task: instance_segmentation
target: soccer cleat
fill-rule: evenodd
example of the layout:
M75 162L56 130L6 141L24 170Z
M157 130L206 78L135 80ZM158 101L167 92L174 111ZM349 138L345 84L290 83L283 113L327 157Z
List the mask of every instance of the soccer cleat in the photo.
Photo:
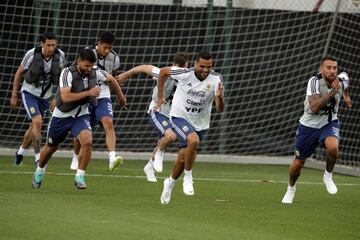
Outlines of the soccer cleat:
M190 177L184 176L183 183L183 190L184 194L190 196L194 195L194 193L193 182L192 177Z
M16 150L15 157L15 164L18 165L22 163L23 159L23 155L19 154L18 153Z
M289 204L293 203L294 195L295 197L296 188L294 187L292 187L292 190L290 186L288 186L287 191L282 200L282 203Z
M77 170L78 168L78 159L73 157L72 160L70 167L71 170Z
M44 178L44 176L45 174L39 171L35 171L32 179L32 187L35 188L40 188L42 182Z
M154 161L153 168L154 168L156 172L162 172L163 168L163 162L164 152L162 151L157 150L154 156Z
M85 182L84 179L84 175L76 175L75 178L74 182L75 186L79 189L86 189L86 187L87 187Z
M144 171L146 175L147 179L147 181L152 182L157 182L156 175L155 177L153 166L149 163L147 163L144 168Z
M117 157L113 160L110 160L109 163L109 170L112 171L116 170L122 163L123 165L123 157L119 156Z
M323 179L323 181L329 194L333 195L337 193L337 188L332 179L332 175L328 175L324 174Z
M174 185L171 185L170 180L170 178L166 178L164 181L164 187L160 198L161 204L165 205L169 203L170 202L172 190Z

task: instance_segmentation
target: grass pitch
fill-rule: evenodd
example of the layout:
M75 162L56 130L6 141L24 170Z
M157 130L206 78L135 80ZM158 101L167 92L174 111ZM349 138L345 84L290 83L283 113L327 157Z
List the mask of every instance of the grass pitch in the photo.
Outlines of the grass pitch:
M338 187L338 194L334 196L328 194L322 182L322 171L308 169L304 169L297 185L297 193L293 204L289 205L282 204L281 200L286 190L288 175L288 166L196 163L193 171L195 196L185 196L182 192L182 178L176 183L170 204L165 206L160 204L160 196L163 185L163 179L168 176L173 163L165 161L164 173L158 174L158 183L148 183L142 171L146 161L127 161L114 173L108 172L107 160L93 160L89 165L86 177L87 190L77 190L73 184L74 172L69 169L70 159L53 159L49 162L44 182L40 189L32 189L31 180L34 169L32 158L25 158L23 166L15 166L10 157L0 157L0 239L74 239L78 240L87 239L130 239L159 240L166 239L209 240L252 239L261 240L302 239L306 240L313 239L319 240L326 239L360 239L360 178L334 174L334 180Z

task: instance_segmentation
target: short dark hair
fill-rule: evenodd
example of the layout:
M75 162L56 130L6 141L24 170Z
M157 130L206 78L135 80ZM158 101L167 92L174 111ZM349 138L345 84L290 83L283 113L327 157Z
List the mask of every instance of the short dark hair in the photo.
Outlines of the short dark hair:
M95 63L96 61L96 57L93 51L93 50L88 47L80 49L78 55L78 59L82 61L88 61L92 63Z
M185 66L187 61L187 54L184 52L178 52L178 53L174 55L173 62L173 63L178 65L181 66Z
M114 40L115 40L115 36L112 32L108 31L104 31L106 32L102 32L99 36L99 41L103 43L112 44L113 44Z
M212 59L212 55L208 52L206 51L202 51L198 53L196 57L196 61L199 61L201 57L202 60L203 59L208 60Z
M336 58L335 57L330 55L325 55L327 56L323 57L321 63L323 63L328 60L337 62Z
M51 40L55 39L56 41L56 35L52 32L44 32L42 36L40 37L40 41L44 43L45 43L47 39Z

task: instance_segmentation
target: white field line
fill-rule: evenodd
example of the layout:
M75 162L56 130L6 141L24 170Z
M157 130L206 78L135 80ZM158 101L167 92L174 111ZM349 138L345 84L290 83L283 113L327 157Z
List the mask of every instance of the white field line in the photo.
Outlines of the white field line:
M275 180L267 179L242 179L220 178L194 178L194 180L203 181L227 182L240 182L261 183L272 183L285 184L288 182L286 181ZM96 177L117 178L144 179L147 177L143 176L118 175L96 174L86 174L87 177ZM29 172L7 171L0 171L0 174L23 174L32 175L33 173L34 172ZM75 174L73 173L57 173L49 171L46 173L49 175L68 176L72 176ZM343 186L360 186L360 183L336 183L336 185ZM307 182L299 181L297 182L301 184L316 185L322 185L323 183L319 181L320 182ZM167 177L156 177L160 179L164 179Z

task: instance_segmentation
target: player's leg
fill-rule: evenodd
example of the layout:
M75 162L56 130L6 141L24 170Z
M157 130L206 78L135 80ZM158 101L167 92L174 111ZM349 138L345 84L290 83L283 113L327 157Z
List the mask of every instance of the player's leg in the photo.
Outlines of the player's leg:
M26 131L24 135L22 144L21 145L15 154L15 162L17 165L22 163L23 157L24 154L26 149L29 147L32 142L32 136L31 123L30 121L29 127Z
M75 177L75 186L79 189L86 189L85 179L84 178L86 171L88 165L90 161L92 153L92 132L90 124L88 115L83 115L73 120L73 123L71 127L71 132L73 136L76 136L80 143L79 162L77 171Z
M78 162L78 157L80 150L80 146L81 148L80 142L76 139L78 138L74 138L73 141L73 154L72 161L70 167L71 170L76 170L78 169L78 165L79 161Z
M116 137L114 128L113 123L113 113L111 99L109 98L100 98L96 107L92 112L91 118L91 127L95 126L95 121L100 122L100 124L103 128L105 132L105 140L108 151L109 157L109 169L112 171L116 170L123 162L123 158L120 156L116 156Z
M109 154L109 170L113 171L119 167L123 162L123 158L120 156L116 156L116 151L115 153L116 145L116 137L113 124L113 118L109 116L105 116L101 118L101 122L105 132L105 140L106 144Z
M172 126L170 121L168 117L158 112L154 112L152 110L149 114L149 120L153 127L158 131L160 138L158 142L157 146L154 150L154 152L152 158L153 159L153 163L151 163L156 172L162 172L163 168L163 162L164 154L166 149L170 144L176 140L176 135L171 129Z
M34 188L39 188L44 177L45 173L45 169L48 162L51 158L53 154L57 149L59 144L64 140L67 135L69 127L67 119L55 118L57 117L52 117L49 123L47 137L46 145L41 149L39 162L37 167L34 173L32 184Z
M339 130L339 124L337 120L334 121L329 123L321 129L321 133L320 140L323 141L325 147L327 151L326 168L324 172L323 179L323 181L329 194L333 194L332 195L337 193L337 188L332 178L332 173L336 163L339 157L339 137L340 139Z
M41 115L37 115L32 118L32 140L34 150L35 154L35 164L39 161L40 155L41 137L42 118L42 116Z
M295 196L296 188L296 183L301 173L301 170L303 167L307 158L313 153L317 145L319 138L320 131L317 129L306 127L300 124L295 137L295 157L289 168L289 180L287 190L282 200L282 203L286 203L291 204Z
M185 154L186 148L184 147L179 149L178 156L174 164L172 173L170 177L165 179L164 181L164 185L160 200L162 204L167 204L170 202L172 190L175 185L176 181L181 175L184 169L185 163Z

